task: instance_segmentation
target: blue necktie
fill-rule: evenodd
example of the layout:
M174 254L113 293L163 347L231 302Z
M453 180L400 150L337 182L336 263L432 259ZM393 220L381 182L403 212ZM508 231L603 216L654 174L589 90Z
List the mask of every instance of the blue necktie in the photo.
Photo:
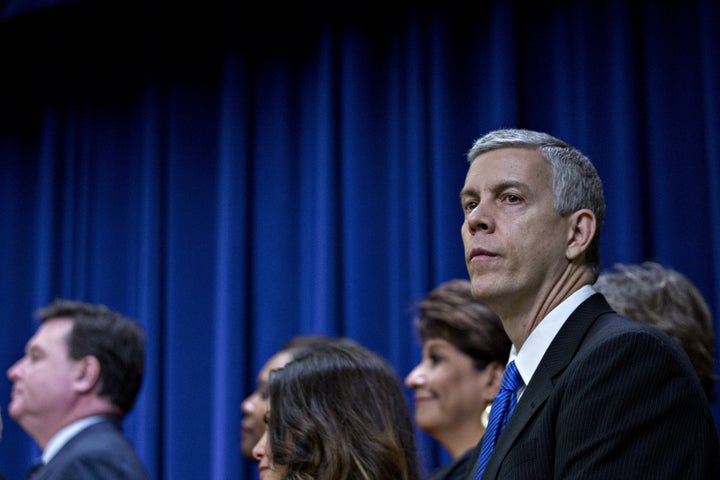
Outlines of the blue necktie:
M513 360L506 367L503 377L500 389L492 404L487 428L483 438L480 455L477 463L475 479L480 480L493 450L501 433L505 426L516 404L517 398L517 392L524 384L522 379Z

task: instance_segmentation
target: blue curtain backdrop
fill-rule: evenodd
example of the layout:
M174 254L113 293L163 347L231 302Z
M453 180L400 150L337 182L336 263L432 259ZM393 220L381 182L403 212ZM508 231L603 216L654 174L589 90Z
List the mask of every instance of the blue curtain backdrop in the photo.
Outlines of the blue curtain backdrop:
M467 166L464 155L474 139L492 129L511 126L544 130L576 145L593 159L605 183L608 210L602 238L602 265L656 260L686 274L704 293L719 328L720 309L720 6L713 0L624 2L595 1L435 3L341 2L262 2L252 8L229 2L168 3L158 2L45 1L0 3L0 299L0 364L5 370L19 357L36 324L31 312L58 296L100 302L139 320L148 331L147 373L139 400L124 426L156 479L255 479L258 472L239 455L240 407L264 361L292 335L306 332L350 336L389 359L403 377L421 357L412 326L412 305L439 281L466 276L459 230L462 219L458 196ZM0 403L5 427L0 445L0 473L18 479L37 453L34 444L6 414L11 382L0 380ZM431 468L448 458L428 437L418 432L424 467ZM720 420L720 402L712 410Z

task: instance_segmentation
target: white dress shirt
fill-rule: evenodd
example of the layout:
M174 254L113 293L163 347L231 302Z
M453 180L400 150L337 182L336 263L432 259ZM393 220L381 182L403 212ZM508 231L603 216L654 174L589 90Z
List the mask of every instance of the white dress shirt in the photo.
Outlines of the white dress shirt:
M558 332L575 309L583 302L597 292L591 285L585 285L571 295L548 313L531 333L519 352L512 345L509 361L513 360L525 384L518 393L519 400L531 379L546 351Z

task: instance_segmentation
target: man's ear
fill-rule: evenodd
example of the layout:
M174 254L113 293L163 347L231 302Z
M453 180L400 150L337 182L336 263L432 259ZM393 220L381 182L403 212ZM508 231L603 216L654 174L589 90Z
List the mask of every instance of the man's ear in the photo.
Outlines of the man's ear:
M76 376L73 382L74 387L78 392L85 393L91 392L99 384L101 368L98 360L95 356L89 355L79 360Z
M592 211L585 209L581 209L571 214L568 219L568 243L566 251L566 256L568 260L572 261L578 258L582 253L586 251L595 235L597 227L596 218Z

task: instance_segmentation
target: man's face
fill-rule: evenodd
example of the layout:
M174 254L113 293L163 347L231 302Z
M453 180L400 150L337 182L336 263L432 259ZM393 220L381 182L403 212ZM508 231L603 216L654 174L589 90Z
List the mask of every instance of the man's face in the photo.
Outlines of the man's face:
M65 415L71 407L77 395L73 387L75 381L82 372L80 362L69 359L66 339L73 326L72 319L59 318L45 321L27 343L24 356L8 369L7 376L13 383L11 402L8 408L9 415L15 420L33 437L42 432L51 432L61 427Z
M268 399L267 384L270 371L280 368L293 359L292 355L285 351L280 351L268 360L262 368L258 375L255 391L242 402L241 407L243 414L241 437L241 449L244 456L249 459L254 459L252 449L258 442L264 433L266 428L264 418L267 408Z
M553 196L550 186L550 166L535 150L516 148L503 148L480 154L470 165L461 195L464 219L461 231L473 295L501 314L507 308L526 308L540 295L547 294L550 287L562 273L567 264L566 255L569 231L567 220L553 210Z

